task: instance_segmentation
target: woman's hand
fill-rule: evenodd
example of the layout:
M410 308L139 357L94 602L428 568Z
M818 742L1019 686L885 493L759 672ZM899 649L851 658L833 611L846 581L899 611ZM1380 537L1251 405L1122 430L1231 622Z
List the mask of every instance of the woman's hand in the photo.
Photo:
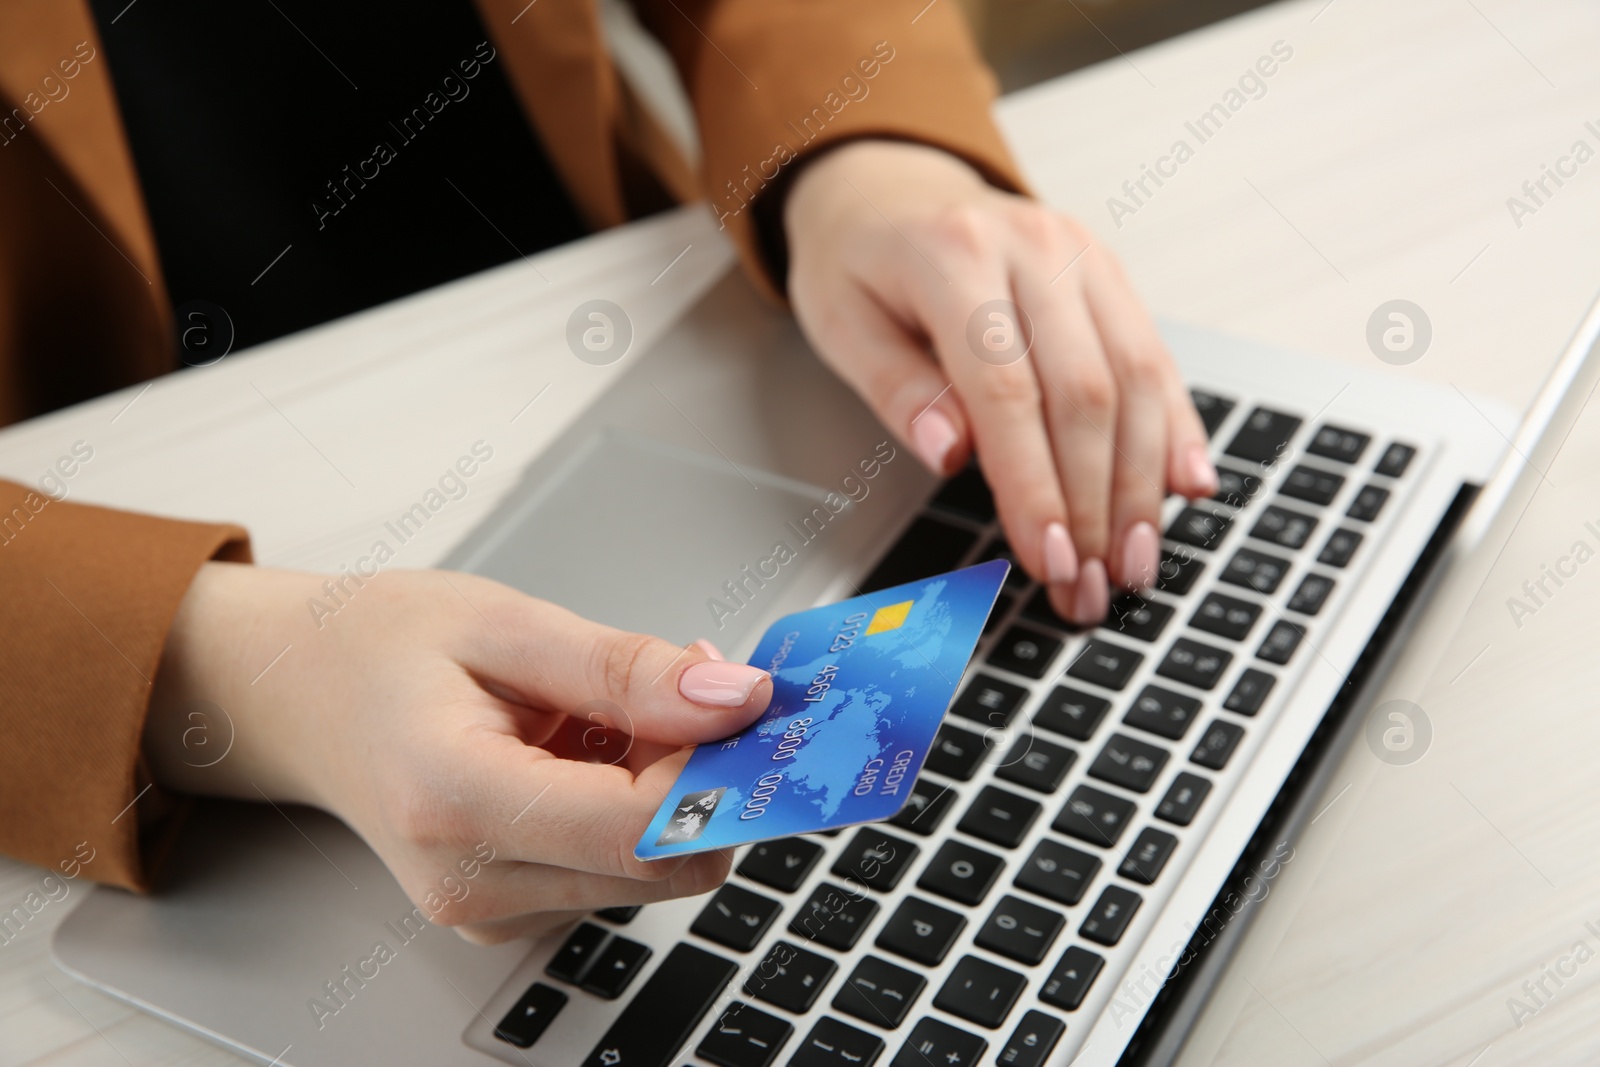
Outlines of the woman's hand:
M706 892L726 878L731 857L718 853L644 863L631 853L686 760L683 746L728 736L757 719L771 699L771 678L758 668L725 662L703 641L686 648L604 627L485 579L441 571L395 571L362 581L212 562L201 570L182 603L160 667L142 747L158 781L187 792L316 805L342 818L365 838L430 918L474 941L493 942L543 931L593 909ZM226 726L212 704L232 723L233 747L216 760Z
M798 321L823 358L936 474L954 474L976 448L1013 552L1031 575L1049 585L1053 605L1066 618L1088 624L1106 615L1110 581L1135 590L1153 584L1159 563L1159 508L1168 488L1192 498L1211 494L1217 486L1202 424L1163 343L1116 261L1081 225L1030 200L998 191L966 164L937 148L866 139L831 150L801 171L782 208L790 256L789 291Z

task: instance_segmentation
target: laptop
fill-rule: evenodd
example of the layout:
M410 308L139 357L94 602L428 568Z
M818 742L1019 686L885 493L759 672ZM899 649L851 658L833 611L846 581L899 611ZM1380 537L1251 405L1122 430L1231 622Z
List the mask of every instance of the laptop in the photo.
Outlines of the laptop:
M188 826L153 896L97 888L55 933L55 961L74 977L263 1063L308 1066L357 1063L558 1067L1058 1067L1170 1062L1251 912L1292 858L1322 767L1363 728L1368 693L1424 604L1431 584L1466 547L1462 524L1486 480L1521 468L1500 429L1520 422L1513 412L1384 370L1314 359L1170 323L1162 327L1205 420L1222 485L1214 501L1166 500L1160 581L1146 596L1121 596L1103 625L1081 632L1054 616L1040 587L1015 568L903 811L885 823L743 847L726 884L700 897L597 912L543 939L481 948L427 923L372 852L336 819L305 809L207 802ZM604 622L684 642L706 636L742 660L772 620L794 611L1009 553L978 466L938 483L815 358L792 323L730 273L554 443L444 564L490 576ZM1593 314L1563 364L1569 372L1590 350L1600 319ZM780 542L792 550L775 574L747 580Z

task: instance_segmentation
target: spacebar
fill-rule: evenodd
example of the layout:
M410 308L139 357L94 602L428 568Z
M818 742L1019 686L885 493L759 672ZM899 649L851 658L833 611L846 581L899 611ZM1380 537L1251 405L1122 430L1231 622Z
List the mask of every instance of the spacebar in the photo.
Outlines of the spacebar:
M672 950L607 1031L584 1062L584 1067L666 1067L693 1033L738 969L733 962L686 944L678 944Z

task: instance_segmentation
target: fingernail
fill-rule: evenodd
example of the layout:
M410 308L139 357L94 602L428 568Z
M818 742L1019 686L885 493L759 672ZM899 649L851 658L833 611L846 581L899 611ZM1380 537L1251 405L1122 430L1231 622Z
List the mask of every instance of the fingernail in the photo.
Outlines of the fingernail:
M1130 587L1138 590L1147 589L1154 583L1159 562L1159 538L1153 525L1148 522L1140 521L1130 528L1125 539L1122 562L1124 582Z
M1205 447L1198 444L1190 446L1188 454L1189 475L1194 486L1205 491L1208 495L1215 492L1219 484L1216 468L1209 458Z
M958 433L950 420L935 408L928 408L912 424L913 441L920 458L935 473L943 474L945 470L945 461L958 439Z
M1073 621L1080 624L1097 623L1105 617L1109 604L1108 585L1105 567L1100 559L1090 559L1082 564L1073 603Z
M768 672L750 665L713 661L694 664L687 668L680 677L679 688L681 695L692 702L711 707L739 707L746 703L757 686L770 678Z
M696 639L691 646L697 649L710 660L717 661L725 661L725 658L715 645L705 639Z
M1044 554L1046 574L1050 584L1071 583L1078 578L1078 561L1075 549L1063 523L1052 521L1046 528L1044 539Z

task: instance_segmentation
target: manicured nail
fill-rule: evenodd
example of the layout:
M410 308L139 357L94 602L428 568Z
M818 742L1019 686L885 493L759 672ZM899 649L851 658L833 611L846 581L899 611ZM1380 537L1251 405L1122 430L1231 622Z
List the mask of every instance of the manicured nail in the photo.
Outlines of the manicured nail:
M1159 538L1153 525L1148 522L1142 521L1133 525L1126 534L1123 551L1122 564L1124 583L1135 590L1147 589L1155 583L1159 561Z
M1085 625L1100 622L1105 616L1109 606L1108 584L1104 563L1098 559L1090 559L1082 564L1073 603L1073 622Z
M691 701L709 707L740 707L746 703L757 686L770 678L768 672L750 665L713 661L690 665L679 678L679 689L682 696Z
M959 435L950 420L935 408L928 408L914 422L912 428L913 441L920 458L934 473L945 474L945 461L958 441Z
M1189 446L1188 455L1188 466L1189 476L1194 486L1208 495L1215 493L1218 487L1218 476L1215 466L1210 460L1204 446L1197 444Z
M1044 539L1044 553L1046 574L1050 584L1073 583L1078 577L1078 561L1075 549L1064 525L1059 522L1051 522L1046 529Z
M696 639L691 646L697 649L710 660L717 661L725 661L725 658L715 645L705 639Z

